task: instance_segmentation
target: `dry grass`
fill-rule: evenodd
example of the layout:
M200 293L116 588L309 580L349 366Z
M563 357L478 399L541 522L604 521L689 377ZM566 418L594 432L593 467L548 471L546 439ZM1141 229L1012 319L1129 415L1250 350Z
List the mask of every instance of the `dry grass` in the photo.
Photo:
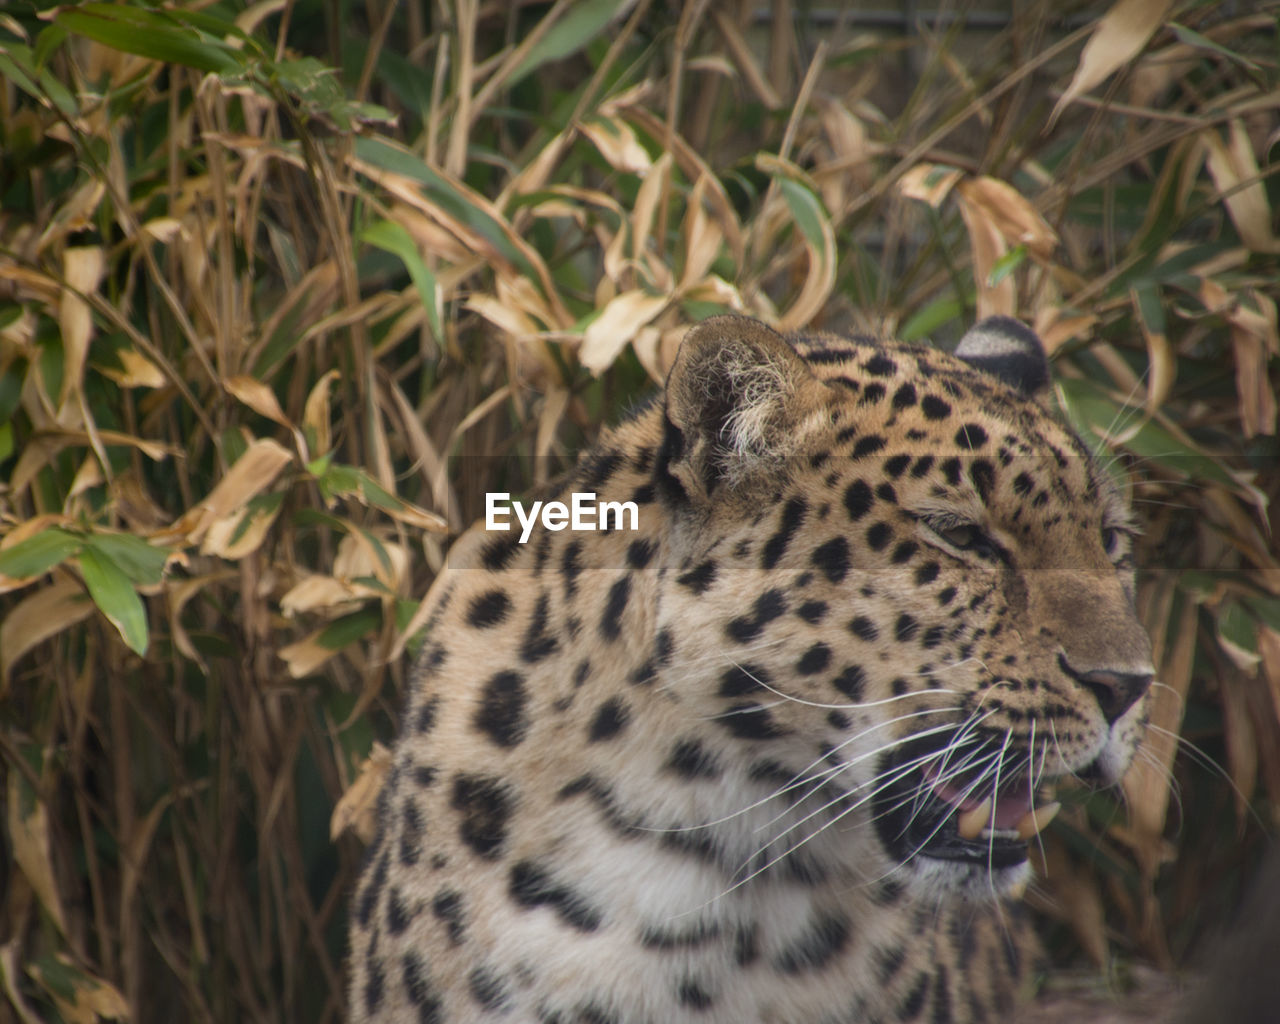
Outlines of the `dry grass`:
M858 327L947 342L978 314L1009 311L1034 323L1052 350L1070 414L1114 459L1147 528L1140 610L1155 639L1161 680L1146 754L1124 784L1128 816L1112 797L1076 795L1052 834L1040 904L1059 923L1057 954L1174 963L1235 885L1280 805L1280 572L1275 553L1278 254L1273 146L1279 101L1274 10L1226 20L1211 8L1177 8L1126 43L1112 21L1056 23L1029 9L990 31L924 20L905 34L777 2L771 29L750 22L741 3L658 5L594 1L522 8L460 0L427 8L372 3L337 24L325 7L148 9L90 4L0 26L0 758L6 778L5 842L14 855L0 922L0 975L12 1015L35 1019L337 1020L342 1014L343 907L361 849L354 835L329 836L332 812L398 714L417 600L487 487L528 483L574 451L664 371L690 320L730 307L788 326ZM355 790L342 819L359 821L369 790Z

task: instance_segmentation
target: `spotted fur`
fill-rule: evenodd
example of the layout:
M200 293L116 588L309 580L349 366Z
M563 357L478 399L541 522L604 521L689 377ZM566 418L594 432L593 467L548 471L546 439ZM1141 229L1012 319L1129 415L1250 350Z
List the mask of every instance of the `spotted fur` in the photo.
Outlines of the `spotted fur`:
M1128 510L1078 438L1048 410L1046 361L1036 336L1016 321L990 319L969 334L955 354L863 339L811 336L786 340L757 322L725 316L690 331L659 402L606 436L561 487L639 505L640 531L535 532L527 544L475 527L459 540L429 596L432 617L362 877L351 901L351 1014L358 1021L578 1024L810 1024L1003 1021L1029 978L1031 943L1015 898L1027 875L1026 848L1001 823L1064 774L1114 782L1128 766L1144 714L1152 654L1133 612ZM993 830L976 842L958 835L957 812L991 794Z

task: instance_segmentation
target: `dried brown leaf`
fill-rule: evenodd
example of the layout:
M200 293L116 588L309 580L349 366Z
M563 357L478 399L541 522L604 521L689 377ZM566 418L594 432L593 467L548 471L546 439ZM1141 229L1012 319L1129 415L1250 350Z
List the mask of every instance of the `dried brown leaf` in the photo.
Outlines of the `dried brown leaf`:
M1228 142L1224 143L1216 129L1208 129L1201 136L1208 151L1206 164L1215 185L1223 195L1223 202L1242 240L1251 251L1262 253L1280 253L1280 240L1272 229L1272 213L1248 133L1243 121L1237 118L1230 122Z
M349 828L366 844L371 841L376 829L376 815L377 801L393 762L391 752L379 742L375 741L369 755L362 764L357 778L345 791L337 803L331 817L330 839L335 840Z
M263 382L250 376L236 375L224 380L224 387L228 393L257 413L283 426L291 429L292 425L281 408L273 390Z
M74 246L64 250L62 270L65 285L60 294L58 320L62 338L64 355L59 406L65 405L69 398L80 391L83 381L83 372L92 333L91 307L85 297L95 293L105 269L104 251L98 246Z
M16 605L11 607L0 622L0 699L6 693L12 668L22 656L44 641L92 615L95 605L86 595L82 587L68 575L58 573L52 583L26 596Z
M640 175L647 173L652 166L652 161L644 147L640 143L629 124L617 117L591 119L580 124L580 130L595 146L608 163L619 171Z
M969 237L976 291L977 317L982 318L994 315L1013 316L1016 311L1016 299L1015 282L1012 275L1007 275L995 284L991 283L991 273L999 259L1008 252L1005 237L984 206L970 202L963 191L957 190L958 204Z
M1071 83L1055 105L1049 119L1052 125L1063 109L1078 97L1090 91L1116 70L1130 62L1143 48L1149 39L1163 23L1171 5L1171 0L1119 0L1098 23L1085 47Z
M14 862L61 933L66 934L66 922L56 880L53 871L52 852L47 809L44 802L30 789L30 784L21 772L12 769L8 772L7 807L8 840Z
M256 439L223 477L205 499L196 506L194 523L184 524L188 541L198 544L216 523L234 518L238 520L240 510L254 497L270 485L293 457L289 451L272 439Z
M579 356L582 365L597 375L607 369L638 332L657 317L671 300L666 296L654 296L636 289L618 295L607 304L598 316L585 330Z
M958 169L928 163L917 165L907 170L898 180L897 187L900 193L906 197L927 203L937 210L963 176L963 172Z

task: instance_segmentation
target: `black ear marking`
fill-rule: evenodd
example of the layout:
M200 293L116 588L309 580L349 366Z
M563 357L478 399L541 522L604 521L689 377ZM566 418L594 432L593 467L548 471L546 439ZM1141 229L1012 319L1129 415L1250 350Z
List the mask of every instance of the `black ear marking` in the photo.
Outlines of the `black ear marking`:
M972 366L1001 380L1030 398L1040 398L1047 392L1050 382L1050 371L1043 344L1033 330L1019 320L1004 315L984 318L965 333L954 353L959 358Z

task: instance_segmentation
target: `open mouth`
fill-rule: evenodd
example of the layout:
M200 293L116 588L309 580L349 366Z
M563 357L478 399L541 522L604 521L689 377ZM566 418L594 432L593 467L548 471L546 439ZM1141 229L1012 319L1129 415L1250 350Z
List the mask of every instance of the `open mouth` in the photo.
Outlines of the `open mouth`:
M918 856L982 866L990 870L1019 866L1028 858L1028 842L1045 828L1061 808L1056 802L1039 800L1024 772L1002 775L997 786L980 771L948 769L942 752L931 758L905 750L887 760L880 777L891 781L881 788L875 799L875 820L882 842L901 863Z

